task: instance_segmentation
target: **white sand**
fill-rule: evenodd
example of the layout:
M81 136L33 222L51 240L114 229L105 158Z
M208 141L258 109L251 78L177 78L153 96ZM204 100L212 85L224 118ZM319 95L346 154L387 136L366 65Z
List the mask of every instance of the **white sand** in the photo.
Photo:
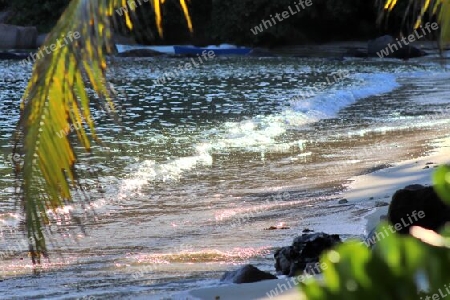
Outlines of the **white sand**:
M382 201L389 202L394 192L399 189L411 184L431 185L431 174L435 170L433 166L450 162L450 136L448 138L436 141L438 147L434 152L429 155L416 159L399 162L396 166L365 175L359 176L352 178L353 182L349 185L349 189L341 195L351 203L365 202L370 197L374 197L373 201ZM227 300L242 300L265 299L288 300L299 299L299 293L291 283L292 288L282 293L277 297L267 297L267 293L277 288L279 284L286 284L289 279L279 279L277 280L268 280L256 283L197 289L189 292L178 299ZM368 232L378 224L381 215L387 214L388 206L374 209L370 214L366 216L367 221L366 232ZM424 168L428 162L434 162L428 168ZM389 198L385 197L389 194Z
M289 289L289 279L277 279L275 280L267 280L254 283L240 284L218 287L204 288L190 291L187 299L191 300L195 299L222 300L234 300L257 299L275 299L280 300L299 299L299 294L292 282ZM270 296L272 290L277 289L279 290L278 297L271 298L267 296L267 292ZM282 291L280 291L278 285L283 285L284 284L288 290L283 287Z
M426 156L411 160L403 161L390 168L380 170L376 172L365 175L355 177L350 180L354 181L349 185L349 189L341 196L351 202L365 202L369 197L373 197L375 201L381 201L390 202L395 191L408 185L415 184L432 185L431 177L432 173L435 169L434 166L450 162L450 137L447 138L435 141L438 146L433 152ZM378 224L381 216L387 214L388 206L375 209L366 217L367 221L366 234ZM431 162L435 163L426 168L426 164ZM387 194L390 198L385 198Z

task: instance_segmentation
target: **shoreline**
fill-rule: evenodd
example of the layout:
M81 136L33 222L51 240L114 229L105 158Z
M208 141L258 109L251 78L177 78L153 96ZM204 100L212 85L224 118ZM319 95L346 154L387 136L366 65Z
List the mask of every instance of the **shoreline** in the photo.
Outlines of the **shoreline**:
M351 182L347 187L342 196L352 203L356 204L363 203L368 204L367 198L371 196L371 202L382 201L386 202L390 204L393 194L399 189L411 184L420 184L426 186L430 186L432 182L431 176L436 166L450 162L450 136L435 140L430 144L434 144L435 148L427 155L418 158L402 161L391 167L379 170L371 173L350 178ZM365 222L364 235L367 235L371 230L377 226L382 216L387 214L388 206L375 207L368 213L364 216Z
M340 61L356 59L366 60L395 61L405 61L401 58L385 57L381 58L374 56L367 56L367 47L369 41L338 41L329 43L317 44L293 45L270 48L264 48L254 47L252 54L242 55L225 55L226 58L235 57L249 59L272 58L293 58L316 59L324 59L334 61ZM146 49L144 45L130 45L138 48L122 52L112 53L107 55L108 59L176 59L189 59L194 58L197 56L182 54L169 54ZM442 58L446 59L450 58L450 47L443 50L443 57L440 56L438 47L435 42L429 41L417 41L410 44L410 45L427 53L427 55L405 59L415 62L442 62ZM21 61L25 59L31 54L35 53L37 49L0 49L0 61L4 60Z
M350 235L352 233L361 234L355 238L362 238L363 231L368 231L370 230L365 230L366 226L369 228L369 222L375 223L379 220L373 215L378 212L382 212L383 208L375 209L373 205L375 201L370 201L369 197L373 194L369 194L360 202L365 204L364 210L359 207L354 207L359 205L355 205L356 201L348 204L350 205L338 205L338 201L333 199L331 205L332 208L328 208L328 203L325 205L327 210L331 210L335 209L340 212L338 212L333 215L334 219L329 217L330 221L322 223L325 218L324 215L326 214L319 214L318 217L315 216L311 218L312 222L309 218L306 225L315 224L312 226L318 226L312 228L316 231L320 228L325 232L332 233L339 230L339 233ZM349 187L348 183L350 178L358 178L361 176L356 176L352 177L348 176L345 176L346 180L345 186L346 190L340 190L337 195L340 197L345 197L345 193L348 191ZM408 134L403 135L404 130L400 130L400 133L396 133L392 134L395 138L398 143L401 144L403 143L397 139L398 136L403 141L405 136L409 136ZM399 162L404 162L407 158L413 157L408 155L398 159L393 158L393 165L397 166ZM362 142L358 139L357 145L363 146L362 151L366 154L370 152L366 148L366 143ZM436 150L434 146L433 149L428 148L428 151L424 152L419 152L426 156ZM271 286L265 282L257 289L261 289L267 285L266 290L271 290ZM184 289L195 289L206 286L202 284L197 284L191 288L187 287ZM269 241L268 243L272 244L272 246L276 246L267 237L262 237L262 241ZM293 229L293 233L287 234L289 241L290 242L292 238L291 235L299 232ZM423 145L431 144L434 145L434 140L429 139L431 140L426 143L420 143ZM416 130L410 130L414 133L410 135L416 137L418 134ZM413 143L405 142L404 146L410 147ZM333 168L333 162L328 163L328 168L329 168ZM281 236L277 232L273 232L272 236ZM288 244L288 242L280 242L283 244L280 246L284 246ZM383 171L378 171L368 175L373 175L379 172L385 172ZM389 151L389 155L393 155L394 158L393 151ZM362 155L357 150L355 155ZM367 170L373 171L374 168L367 168ZM286 280L283 280L278 283L286 283ZM374 217L372 221L368 221L370 217ZM249 231L242 230L245 234ZM226 289L231 287L221 286ZM381 148L373 147L375 149L383 149ZM275 282L269 283L273 286ZM414 154L419 153L418 149ZM367 222L365 222L365 217L367 217ZM387 170L391 170L391 167L386 169ZM411 140L416 141L413 137ZM327 227L326 230L321 228ZM386 168L386 165L382 166L382 167ZM289 210L285 213L289 214ZM357 218L357 222L353 221ZM368 140L371 135L368 135ZM415 154L414 157L419 157ZM252 289L247 289L251 292ZM376 133L374 136L378 136ZM291 180L289 183L293 183ZM355 213L359 213L356 216ZM282 295L289 293L287 292ZM356 174L355 172L351 174ZM272 272L274 270L270 269ZM324 168L327 168L325 165ZM416 160L420 158L414 159ZM387 201L387 199L383 199ZM235 286L231 286L234 288ZM384 135L383 140L384 142ZM357 149L357 147L354 148ZM348 224L345 223L348 222Z
M348 200L349 204L366 206L381 201L390 203L392 199L392 195L399 189L411 184L431 185L431 175L436 166L450 162L450 134L444 138L434 140L430 143L436 147L427 154L414 159L405 160L401 161L393 166L367 174L355 176L349 179L351 182L340 196ZM271 297L267 297L270 293L289 281L289 277L284 279L267 280L255 283L241 284L232 284L224 286L202 288L188 291L178 295L172 299L188 299L192 300L215 299L225 300L238 299L246 300L261 299L267 300L272 299L280 300L297 299L298 295L293 285L289 288L277 296ZM380 217L387 214L388 206L378 207L374 206L369 212L362 216L364 222L364 226L362 234L365 236L379 223Z

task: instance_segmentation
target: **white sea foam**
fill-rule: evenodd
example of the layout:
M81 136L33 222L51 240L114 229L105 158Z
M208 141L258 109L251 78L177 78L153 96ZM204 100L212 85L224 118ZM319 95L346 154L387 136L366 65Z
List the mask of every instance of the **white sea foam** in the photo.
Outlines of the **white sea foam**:
M354 103L358 100L371 96L389 92L398 87L395 75L386 73L376 74L355 74L351 76L354 83L351 87L342 87L338 89L328 89L310 98L292 102L291 107L279 113L267 116L256 116L249 120L238 122L226 122L220 127L204 132L205 138L203 142L195 146L198 155L178 158L165 163L158 163L154 161L144 161L130 166L130 177L122 181L118 197L126 197L137 191L143 186L155 181L162 181L179 180L185 173L199 166L208 166L212 164L212 153L219 153L240 150L248 152L260 152L262 161L266 152L276 153L287 152L293 147L298 147L306 141L281 142L276 139L286 132L288 128L298 127L318 121L324 118L332 118L343 108Z
M302 118L310 119L314 122L318 118L333 118L341 109L354 103L358 100L372 96L387 93L392 91L399 86L396 80L396 75L389 73L365 74L358 73L348 77L355 82L353 87L337 89L328 89L318 93L314 96L307 99L303 99L295 101L291 101L291 107L293 111L303 114Z
M165 182L176 181L180 179L184 172L190 171L198 166L208 166L212 164L212 157L209 153L209 146L203 144L196 147L196 155L185 157L176 158L167 162L157 162L153 160L146 160L142 162L132 164L128 168L130 176L128 178L122 179L119 185L119 190L116 195L119 201L134 194L139 194L142 187L153 182Z
M337 89L328 89L310 98L291 102L291 107L277 114L266 116L257 116L252 119L241 122L227 122L221 130L214 130L214 137L211 133L211 138L215 140L211 148L214 150L233 149L240 148L247 151L270 151L279 152L276 150L285 151L297 142L279 144L276 138L285 133L287 129L298 127L318 121L321 119L334 117L341 109L354 103L358 100L371 96L390 92L399 86L396 80L396 76L388 73L380 73L378 74L356 74L351 76L355 83L352 87ZM278 148L273 146L278 144Z

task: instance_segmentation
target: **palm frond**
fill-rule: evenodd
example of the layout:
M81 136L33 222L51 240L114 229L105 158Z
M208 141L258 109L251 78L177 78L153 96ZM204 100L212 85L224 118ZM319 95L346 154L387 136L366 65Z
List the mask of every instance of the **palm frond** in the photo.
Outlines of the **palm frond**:
M15 162L15 170L18 199L23 210L25 227L29 242L29 250L33 263L39 263L41 256L47 254L45 226L52 222L52 215L58 216L58 210L75 201L83 202L86 196L76 199L74 194L82 190L76 166L79 162L75 145L81 145L85 152L90 152L92 143L97 140L93 120L91 116L90 102L95 101L108 111L115 113L113 97L114 95L107 82L106 76L107 64L107 55L113 52L112 37L113 32L111 24L115 9L129 5L130 1L122 0L72 0L56 26L52 31L42 47L38 50L30 81L22 99L21 108L21 115L14 138L14 154L23 158ZM153 0L152 4L155 11L160 33L162 34L161 21L161 6L164 0ZM129 7L124 14L128 28L132 27L133 14L136 7ZM189 28L191 23L184 0L180 0ZM95 92L95 97L87 93L88 87Z
M438 24L439 22L440 28L439 43L441 52L450 42L450 2L445 0L411 0L405 13L405 17L412 13L412 16L415 21L412 29L416 29L422 26L423 21L425 17L436 17ZM389 15L390 12L397 6L398 2L397 0L378 0L379 7L383 7L382 12L381 10L379 21Z

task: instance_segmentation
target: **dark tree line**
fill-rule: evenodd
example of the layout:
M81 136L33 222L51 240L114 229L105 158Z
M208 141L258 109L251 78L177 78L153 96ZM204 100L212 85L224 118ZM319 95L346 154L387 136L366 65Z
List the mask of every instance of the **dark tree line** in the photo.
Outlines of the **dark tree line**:
M172 44L193 43L199 45L209 44L230 43L253 46L273 46L294 44L315 43L343 40L357 40L368 39L384 33L398 34L403 20L403 14L409 0L401 0L389 19L389 24L383 22L380 27L376 25L378 9L376 0L363 1L359 0L312 0L311 6L254 36L250 29L260 24L262 20L267 20L270 16L287 10L289 6L293 6L295 1L291 0L191 0L189 5L194 27L192 35L187 29L185 19L177 1L170 0L163 6L164 37L155 36L152 32L156 32L153 12L148 4L139 6L136 16L140 21L138 26L131 32L127 32L123 21L117 13L116 17L119 31L132 35L139 43L158 44ZM40 31L48 31L54 24L70 0L0 0L0 9L8 8L13 11L13 16L10 22L21 25L36 25Z

